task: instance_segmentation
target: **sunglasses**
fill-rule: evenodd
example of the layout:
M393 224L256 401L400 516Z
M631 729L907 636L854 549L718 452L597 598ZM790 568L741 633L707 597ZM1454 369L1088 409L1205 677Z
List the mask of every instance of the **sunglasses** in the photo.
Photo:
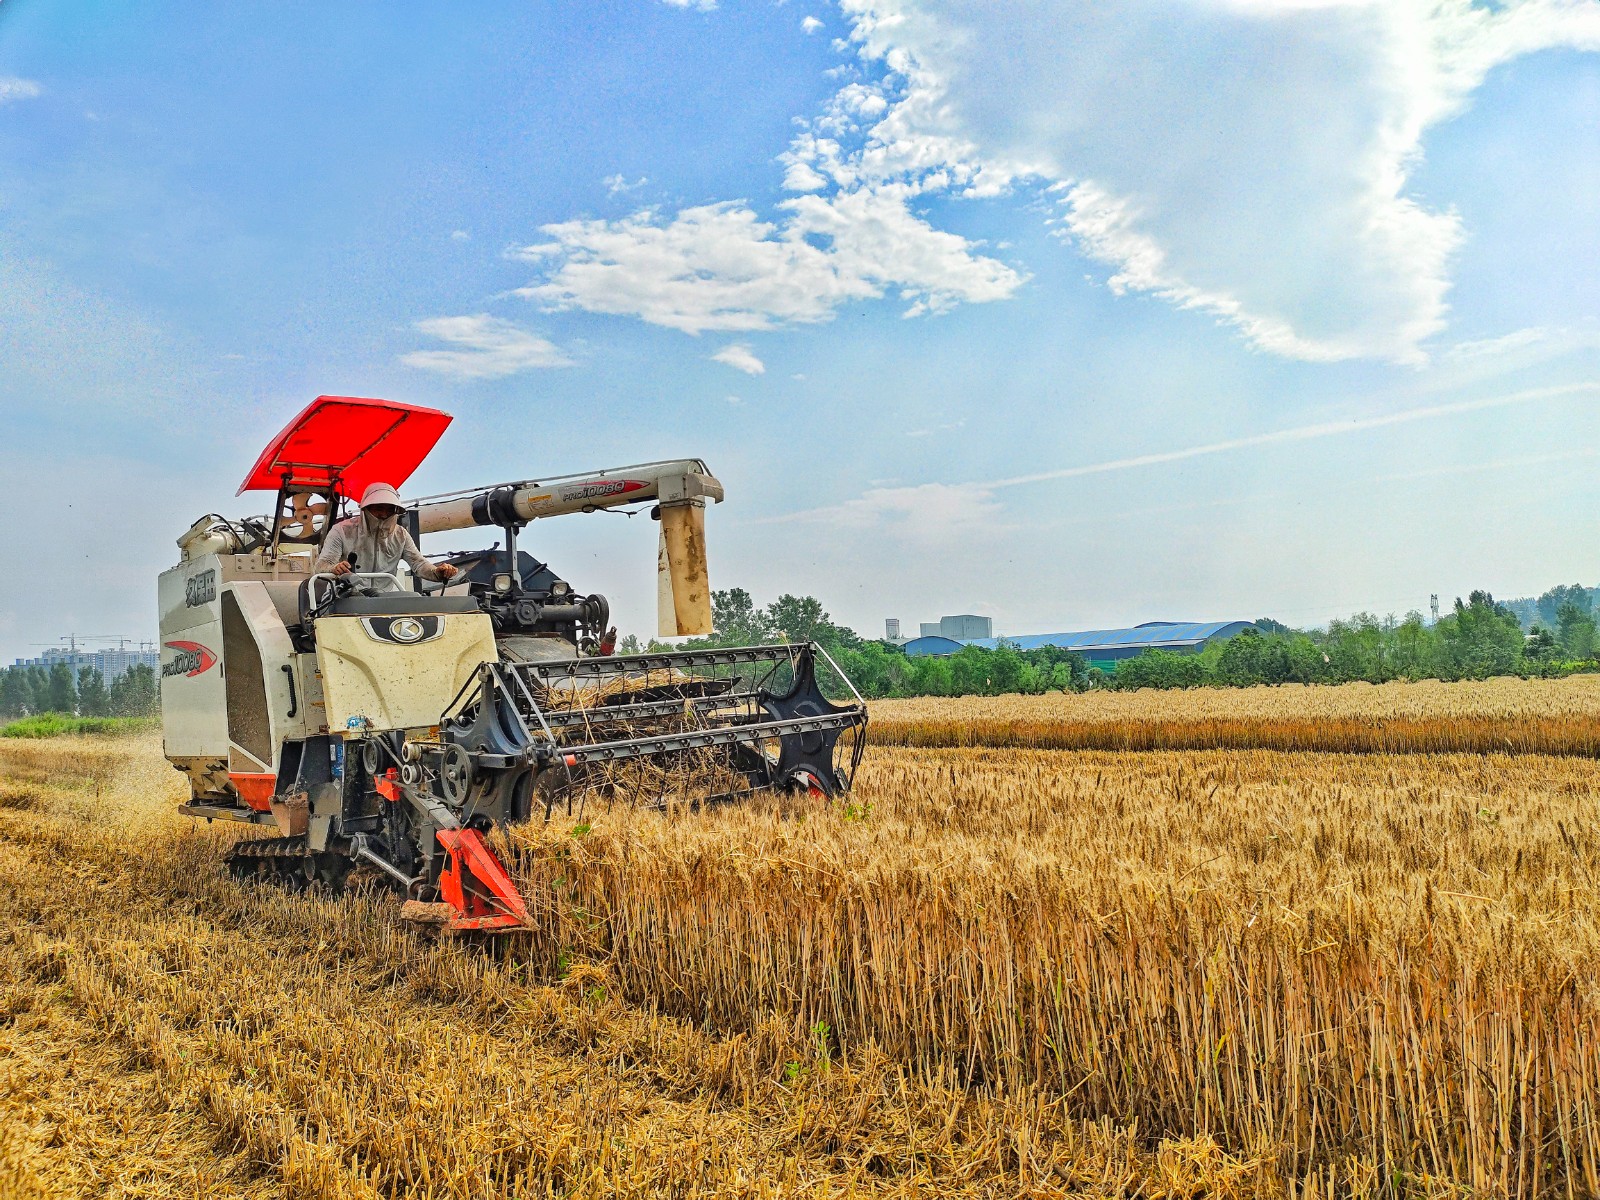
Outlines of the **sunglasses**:
M402 510L400 508L390 505L372 505L363 510L383 519L392 516L398 515Z

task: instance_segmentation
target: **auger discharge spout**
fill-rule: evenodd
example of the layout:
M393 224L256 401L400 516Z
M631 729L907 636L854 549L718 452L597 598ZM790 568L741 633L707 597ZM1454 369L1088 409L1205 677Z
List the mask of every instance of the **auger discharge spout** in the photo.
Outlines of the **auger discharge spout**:
M703 636L712 632L710 593L704 525L705 503L723 501L723 487L700 459L661 461L544 480L510 483L486 489L422 498L413 503L417 534L488 526L513 529L539 519L654 502L653 513L661 522L658 543L658 634L662 636Z

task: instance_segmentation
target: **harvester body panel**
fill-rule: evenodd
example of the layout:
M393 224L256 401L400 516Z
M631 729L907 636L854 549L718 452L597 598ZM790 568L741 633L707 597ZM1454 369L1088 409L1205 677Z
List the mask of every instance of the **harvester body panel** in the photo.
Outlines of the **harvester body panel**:
M379 596L362 615L326 615L316 621L316 643L330 729L355 732L435 728L446 706L476 674L479 664L496 659L495 638L486 613L417 613L384 604Z
M305 684L284 613L293 613L300 584L310 567L308 558L287 556L270 565L257 555L207 553L162 573L158 589L162 651L161 690L165 752L170 761L189 776L195 804L225 809L243 803L248 813L266 813L283 741L304 736L325 726L320 709L310 706L317 688Z
M220 758L225 764L229 755L226 702L222 656L220 557L213 554L164 572L159 582L161 660L160 683L166 753L170 756Z

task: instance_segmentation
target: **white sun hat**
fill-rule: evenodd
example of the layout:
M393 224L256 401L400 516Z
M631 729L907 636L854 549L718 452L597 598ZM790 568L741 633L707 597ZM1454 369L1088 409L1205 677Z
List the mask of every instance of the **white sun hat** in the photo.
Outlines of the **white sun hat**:
M403 508L399 495L393 487L385 483L378 482L370 485L365 489L359 506L364 509L376 505L390 505L396 508Z

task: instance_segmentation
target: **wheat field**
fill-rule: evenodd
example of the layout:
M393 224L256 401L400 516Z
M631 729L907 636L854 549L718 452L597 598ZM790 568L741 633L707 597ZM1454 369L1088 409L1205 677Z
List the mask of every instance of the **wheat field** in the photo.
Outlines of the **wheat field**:
M1378 753L1533 753L1593 757L1600 753L1600 675L1576 675L1557 680L1498 679L1460 684L1429 680L1380 684L1294 685L1073 694L885 700L872 703L872 738L878 744L923 748L1002 747L1109 750L1261 749Z
M190 826L171 814L180 791L153 738L0 744L0 868L11 918L0 943L0 1194L55 1196L1585 1196L1600 1193L1600 1047L1596 985L1600 770L1582 754L1226 748L1137 751L873 746L847 804L770 800L738 810L658 815L615 806L496 836L536 918L532 932L491 943L438 938L400 923L392 896L299 897L235 885L220 868L229 830ZM1104 722L1240 720L1592 721L1600 695L1588 685L1496 683L1405 690L1267 691L892 703L885 723L1059 723L1062 711Z

